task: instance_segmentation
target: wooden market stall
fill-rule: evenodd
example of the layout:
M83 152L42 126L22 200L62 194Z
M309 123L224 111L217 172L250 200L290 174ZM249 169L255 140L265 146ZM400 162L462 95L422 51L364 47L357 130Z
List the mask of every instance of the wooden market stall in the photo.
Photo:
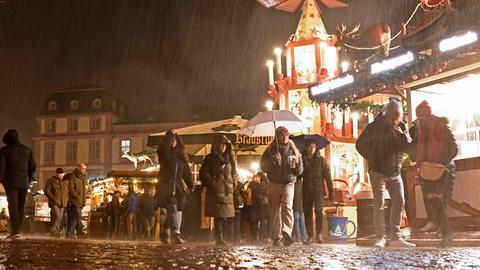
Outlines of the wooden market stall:
M404 27L399 47L392 50L389 57L382 60L370 62L352 71L346 71L329 80L316 83L310 87L310 97L321 104L332 104L339 109L349 107L353 110L361 106L361 101L370 100L380 96L398 96L403 102L407 112L407 121L410 125L415 118L414 109L421 101L428 100L435 114L448 117L461 151L456 159L457 175L455 182L453 196L448 208L449 221L456 230L478 227L480 219L480 201L477 194L480 171L480 118L477 101L479 96L478 89L480 82L480 44L478 37L480 30L480 3L476 1L449 1L445 0L431 1L426 0L419 3L417 7L423 9L420 17ZM414 229L426 222L420 187L415 167L409 167L410 163L406 161L405 170L407 193L407 214Z

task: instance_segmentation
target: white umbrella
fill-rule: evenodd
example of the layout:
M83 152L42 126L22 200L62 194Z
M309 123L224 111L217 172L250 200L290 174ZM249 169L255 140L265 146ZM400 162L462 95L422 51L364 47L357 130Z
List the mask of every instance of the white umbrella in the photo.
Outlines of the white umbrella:
M268 136L275 136L275 130L277 126L282 126L288 129L289 133L304 133L305 125L300 118L299 118L293 113L289 111L283 110L273 110L271 111L261 112L251 119L248 122L243 128L239 130L239 133L244 134L251 137Z

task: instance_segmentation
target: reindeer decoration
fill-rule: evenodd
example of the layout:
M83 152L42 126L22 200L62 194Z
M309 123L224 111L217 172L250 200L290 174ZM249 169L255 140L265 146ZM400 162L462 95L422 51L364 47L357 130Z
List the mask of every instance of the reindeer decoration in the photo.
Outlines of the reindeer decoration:
M341 26L337 26L336 28L338 36L335 37L337 41L336 45L339 52L340 61L347 61L353 64L354 68L358 68L358 64L362 64L368 62L373 57L377 55L383 57L388 56L389 52L391 37L391 31L389 25L385 23L378 23L371 26L363 33L359 34L360 24L357 24L351 31L347 32L347 27L342 22Z
M134 163L134 168L137 169L137 167L138 163L143 161L143 166L146 166L147 161L152 165L154 165L152 158L156 153L153 151L140 151L142 152L132 154L129 152L124 152L122 156L122 158L124 158L128 159Z

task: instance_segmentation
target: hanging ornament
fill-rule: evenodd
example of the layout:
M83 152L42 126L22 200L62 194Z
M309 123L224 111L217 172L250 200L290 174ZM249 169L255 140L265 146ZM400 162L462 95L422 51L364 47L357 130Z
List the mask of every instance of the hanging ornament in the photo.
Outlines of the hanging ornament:
M444 0L420 0L420 1L423 5L427 7L432 8L436 7L442 4L443 4Z

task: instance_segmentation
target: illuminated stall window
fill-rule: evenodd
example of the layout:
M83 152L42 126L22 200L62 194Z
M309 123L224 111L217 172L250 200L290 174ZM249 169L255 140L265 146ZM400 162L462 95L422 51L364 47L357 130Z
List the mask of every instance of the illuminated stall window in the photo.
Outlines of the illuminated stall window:
M480 98L480 94L478 90L478 85L480 85L480 74L471 74L460 79L443 83L439 83L419 89L419 91L412 91L412 108L414 109L424 100L428 101L435 115L447 117L460 149L457 159L470 158L480 156L480 112L478 109L478 101Z

